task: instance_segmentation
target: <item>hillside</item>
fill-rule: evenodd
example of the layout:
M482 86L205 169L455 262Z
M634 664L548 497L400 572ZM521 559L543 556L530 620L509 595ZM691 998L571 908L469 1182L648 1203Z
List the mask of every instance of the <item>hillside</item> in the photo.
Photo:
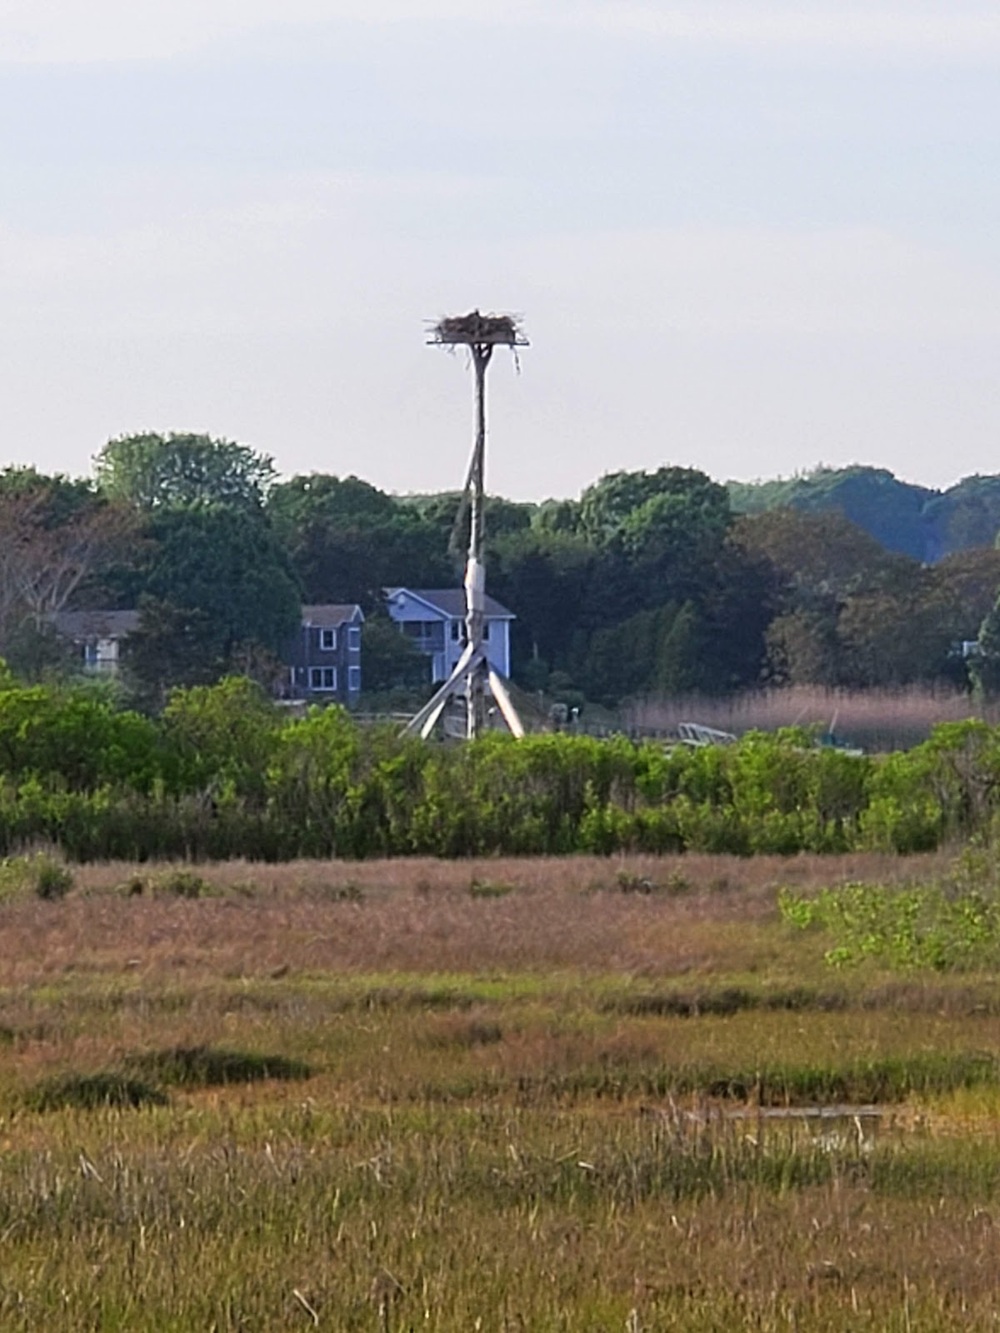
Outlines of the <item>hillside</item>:
M951 553L994 544L1000 528L1000 476L968 476L944 492L902 481L887 469L858 465L837 469L822 467L790 478L748 483L728 482L728 491L733 510L748 515L786 507L809 513L839 512L866 531L888 550L908 555L924 563L935 563Z

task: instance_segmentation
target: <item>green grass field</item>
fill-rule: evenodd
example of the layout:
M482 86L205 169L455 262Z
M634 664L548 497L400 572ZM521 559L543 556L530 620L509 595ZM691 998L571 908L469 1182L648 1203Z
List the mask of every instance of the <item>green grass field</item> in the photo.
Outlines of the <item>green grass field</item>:
M682 860L232 865L199 868L200 884L161 867L88 866L60 901L11 895L0 906L0 1328L7 1330L614 1330L994 1329L1000 1216L1000 982L994 973L830 969L822 930L794 930L776 908L781 887L803 893L862 876L898 886L942 876L946 860L689 858Z

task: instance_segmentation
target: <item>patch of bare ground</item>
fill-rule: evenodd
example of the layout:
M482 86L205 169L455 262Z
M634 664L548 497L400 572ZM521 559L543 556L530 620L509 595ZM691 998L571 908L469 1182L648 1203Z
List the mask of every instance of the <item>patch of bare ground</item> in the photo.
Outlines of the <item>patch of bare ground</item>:
M773 917L775 892L783 884L800 889L861 878L890 882L934 874L946 864L943 856L907 859L860 854L837 858L634 857L467 861L300 862L279 866L227 862L197 868L209 892L197 899L144 892L130 894L124 886L155 883L163 869L116 864L80 867L74 892L57 904L27 900L3 905L0 938L0 987L18 987L72 975L126 973L143 980L173 975L226 977L279 975L284 971L437 972L578 969L648 975L759 968L767 949L756 931Z

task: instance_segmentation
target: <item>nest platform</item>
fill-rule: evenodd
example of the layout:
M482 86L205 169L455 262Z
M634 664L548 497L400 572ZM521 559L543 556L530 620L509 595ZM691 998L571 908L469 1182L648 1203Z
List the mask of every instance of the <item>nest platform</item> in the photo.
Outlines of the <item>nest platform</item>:
M484 314L475 310L466 315L442 318L431 328L429 342L451 345L463 344L468 345L478 344L518 346L527 346L527 340L522 333L518 319L512 315Z

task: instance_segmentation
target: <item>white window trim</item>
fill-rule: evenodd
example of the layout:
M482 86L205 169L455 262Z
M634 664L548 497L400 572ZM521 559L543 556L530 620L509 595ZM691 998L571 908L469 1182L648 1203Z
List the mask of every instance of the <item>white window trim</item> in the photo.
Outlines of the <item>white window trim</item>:
M337 692L337 667L320 667L314 666L309 669L309 689L314 692ZM326 672L332 675L332 684L325 683Z
M358 665L352 665L348 667L348 688L352 691L360 691L361 687L361 667Z
M337 647L337 632L336 628L320 628L320 642L319 646L322 651L335 651Z

